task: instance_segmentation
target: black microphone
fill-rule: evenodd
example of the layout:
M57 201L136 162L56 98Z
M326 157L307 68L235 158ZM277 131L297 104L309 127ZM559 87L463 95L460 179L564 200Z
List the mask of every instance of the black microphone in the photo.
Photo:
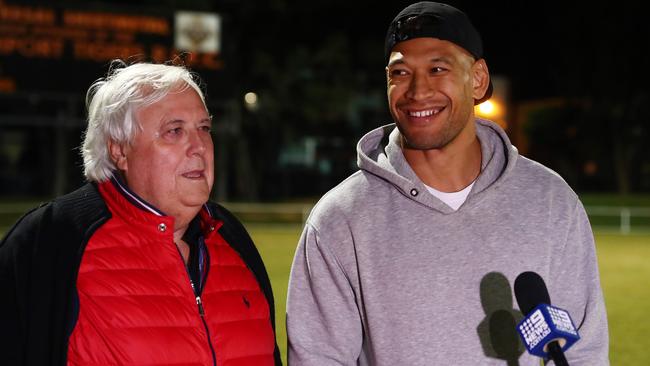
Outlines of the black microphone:
M517 330L529 353L540 357L551 358L557 366L569 366L564 352L580 338L567 311L550 305L551 303L548 291L543 279L537 273L528 271L520 274L514 282L514 290L516 299L520 309L526 317L517 325Z

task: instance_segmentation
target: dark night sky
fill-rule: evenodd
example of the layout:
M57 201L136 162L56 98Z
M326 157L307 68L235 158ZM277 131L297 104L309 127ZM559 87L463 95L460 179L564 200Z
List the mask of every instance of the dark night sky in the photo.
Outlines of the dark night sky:
M510 84L510 96L515 101L576 94L604 93L601 89L621 88L635 92L641 82L650 82L646 73L638 73L639 65L650 64L647 48L650 35L641 2L628 0L614 2L584 1L486 1L455 0L448 2L467 12L483 37L486 60L492 74L508 77ZM224 16L223 45L229 64L217 81L225 92L256 83L248 79L260 50L272 55L280 66L286 65L297 47L320 48L328 38L342 33L349 41L349 58L355 73L366 75L372 88L384 89L383 41L388 24L398 12L413 1L330 0L326 1L274 0L221 0L217 1L193 0L144 0L80 1L70 0L66 3L86 8L146 13L182 9L214 11ZM84 87L104 70L93 69L93 78L79 76ZM37 5L50 3L42 0L6 1ZM64 85L69 83L51 81L49 85Z
M605 3L585 1L555 1L531 2L491 1L487 2L467 1L449 1L468 14L483 37L486 58L492 74L510 77L513 98L522 100L546 97L568 92L577 85L588 90L591 84L598 85L599 72L609 73L635 67L639 61L648 61L647 45L650 34L641 7L641 2L623 1ZM342 29L365 52L375 53L374 58L367 56L364 65L383 76L383 39L388 24L399 11L412 1L393 1L389 2L332 0L312 2L288 1L271 1L262 5L257 2L234 2L225 6L234 10L238 22L245 22L248 34L276 34L274 47L291 49L292 45L303 43L317 45L323 38ZM635 74L628 70L618 77L634 79Z
M384 41L386 29L395 15L412 1L331 0L327 1L273 0L117 0L103 1L69 0L58 2L39 0L0 0L12 4L107 11L119 14L150 14L172 18L175 9L215 12L222 16L222 52L226 65L222 71L198 70L207 85L208 97L217 104L223 101L241 101L242 94L252 90L260 92L260 100L272 100L250 121L269 130L253 129L251 138L270 141L264 155L275 157L270 151L303 135L359 134L389 118L385 104ZM509 96L513 104L549 98L586 102L585 117L572 119L576 123L587 120L584 131L629 138L619 146L640 147L629 156L646 156L643 143L628 143L645 138L646 107L650 98L647 87L650 83L648 42L650 32L642 2L629 0L605 3L597 1L490 1L453 0L450 4L464 10L482 35L486 59L492 75L508 78L510 85ZM7 113L24 112L56 116L61 106L55 96L61 94L81 100L88 86L106 72L107 62L71 59L24 59L15 54L0 58L0 74L15 77L18 91L27 93L3 100L0 108ZM581 159L594 159L596 149L602 150L603 161L608 161L612 142L597 136L586 136L594 141ZM348 101L359 101L368 95L373 105L359 107L361 117L348 119ZM28 94L37 91L54 91L42 100ZM288 133L282 135L275 129L281 124ZM338 40L345 39L343 47L331 47ZM83 116L82 103L77 102L78 116ZM563 156L575 156L573 150L562 152ZM554 128L548 135L558 136Z

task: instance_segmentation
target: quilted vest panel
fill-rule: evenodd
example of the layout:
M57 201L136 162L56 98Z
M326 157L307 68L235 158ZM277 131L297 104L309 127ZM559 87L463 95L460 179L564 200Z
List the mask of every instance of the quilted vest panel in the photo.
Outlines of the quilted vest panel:
M159 365L166 364L189 365L214 365L213 354L219 366L260 365L273 365L274 336L270 321L269 306L254 276L240 257L218 233L219 222L211 218L204 208L200 215L210 260L208 273L201 296L204 316L200 315L199 308L183 260L173 241L173 218L155 215L133 206L109 183L100 184L100 191L113 215L111 219L95 232L85 248L77 280L79 300L79 317L69 341L68 365Z

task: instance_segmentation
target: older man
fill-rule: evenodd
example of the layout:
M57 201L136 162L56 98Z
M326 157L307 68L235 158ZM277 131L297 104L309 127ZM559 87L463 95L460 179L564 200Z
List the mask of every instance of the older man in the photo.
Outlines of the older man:
M88 93L88 126L83 144L84 172L89 182L80 189L39 207L22 217L0 243L0 353L4 364L37 365L179 364L194 365L271 365L281 363L275 339L273 297L268 277L258 252L243 226L221 206L208 201L214 178L213 144L210 131L212 122L195 76L183 67L140 63L124 67L112 67L107 77L93 84Z

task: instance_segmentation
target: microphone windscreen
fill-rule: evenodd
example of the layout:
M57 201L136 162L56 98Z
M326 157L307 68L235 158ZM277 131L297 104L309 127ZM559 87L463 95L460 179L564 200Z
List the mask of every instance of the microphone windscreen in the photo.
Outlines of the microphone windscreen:
M514 290L516 299L520 309L524 315L528 314L538 305L542 303L550 305L550 297L546 286L543 279L536 272L527 271L518 275L514 283Z

